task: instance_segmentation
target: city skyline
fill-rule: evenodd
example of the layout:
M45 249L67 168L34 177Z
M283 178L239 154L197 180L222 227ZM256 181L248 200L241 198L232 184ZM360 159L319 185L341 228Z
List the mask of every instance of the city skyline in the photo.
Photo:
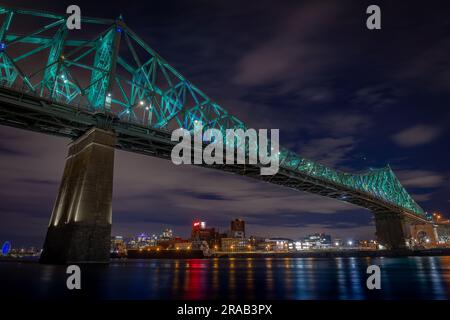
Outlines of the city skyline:
M395 8L387 5L384 26L388 30L375 35L363 29L364 5L349 5L344 9L330 2L320 3L305 2L287 10L264 1L256 7L250 4L241 5L239 12L223 1L201 8L188 3L170 13L167 9L176 2L152 4L148 20L133 19L142 11L131 4L128 9L113 3L108 7L79 0L84 15L114 17L122 13L127 23L144 37L163 56L206 92L254 127L280 128L282 144L305 156L337 168L355 171L370 167L382 167L390 163L400 180L426 210L448 212L450 186L448 182L450 154L444 144L448 135L449 114L446 110L449 99L447 83L449 71L440 52L450 44L439 27L445 26L445 19L423 20L421 6L410 5L406 19L399 21L392 16L405 16L402 5ZM116 156L113 199L113 234L138 232L143 229L158 230L164 223L182 229L181 234L188 234L191 220L202 216L212 225L225 225L232 217L239 216L249 222L249 233L283 234L287 237L314 232L322 232L339 235L354 234L354 238L373 238L374 228L372 214L368 211L342 202L201 168L177 167L163 160L117 151ZM0 233L5 240L20 241L41 246L62 174L69 140L2 127L0 131L0 147L2 179L0 189L2 196ZM43 1L37 5L30 1L3 1L8 4L64 12L66 5ZM415 43L417 33L427 35L420 44ZM281 60L279 65L264 67L268 61ZM255 10L262 15L249 22ZM183 20L178 19L182 10L188 12ZM335 40L328 37L331 30L335 32ZM165 11L164 20L157 13Z

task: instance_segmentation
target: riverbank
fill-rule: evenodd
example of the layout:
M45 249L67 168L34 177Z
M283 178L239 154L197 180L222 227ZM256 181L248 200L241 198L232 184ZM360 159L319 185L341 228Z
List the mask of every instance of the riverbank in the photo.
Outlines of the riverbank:
M219 252L212 255L215 258L228 258L232 257L237 258L264 258L268 257L273 258L306 258L310 257L317 258L353 257L397 257L420 256L450 256L450 248L436 248L434 249L408 250L361 250L357 249L353 250L352 249L340 250L315 250L307 251L285 252L242 252L228 253Z
M155 252L146 252L138 253L134 252L127 257L123 257L111 256L111 261L118 260L122 261L139 259L206 259L217 258L221 259L234 258L252 258L256 259L273 258L326 258L349 257L392 257L437 256L450 256L450 248L437 248L433 249L411 250L390 251L388 250L354 250L350 249L344 250L323 250L288 252L236 252L232 253L226 252L218 252L214 253L210 256L204 256L200 250L187 251ZM0 257L0 262L38 262L39 256L27 257L4 257Z

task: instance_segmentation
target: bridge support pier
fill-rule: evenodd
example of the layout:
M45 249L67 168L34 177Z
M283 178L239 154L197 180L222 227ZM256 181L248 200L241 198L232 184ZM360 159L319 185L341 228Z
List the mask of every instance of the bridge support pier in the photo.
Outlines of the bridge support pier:
M49 225L40 260L41 263L56 264L81 263L108 263L109 259L112 215L112 199L114 156L116 137L114 132L96 128L92 128L82 136L70 144L62 180Z
M376 212L375 215L376 231L377 241L388 249L394 250L405 249L407 248L407 240L409 237L409 231L405 222L404 218L401 213L391 212Z

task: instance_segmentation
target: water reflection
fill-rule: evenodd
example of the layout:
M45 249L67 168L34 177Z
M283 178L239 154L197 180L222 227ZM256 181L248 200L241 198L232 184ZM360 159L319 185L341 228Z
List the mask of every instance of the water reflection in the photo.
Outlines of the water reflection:
M115 299L218 299L222 298L235 299L402 299L450 299L450 257L412 257L410 258L337 258L331 259L317 258L241 258L169 260L116 261L107 266L82 266L83 294L86 298ZM21 264L0 262L0 281L2 285L1 295L38 298L69 298L74 295L65 289L66 274L64 266L46 266L33 263ZM380 265L381 270L382 290L367 290L366 285L367 275L366 270L370 264Z

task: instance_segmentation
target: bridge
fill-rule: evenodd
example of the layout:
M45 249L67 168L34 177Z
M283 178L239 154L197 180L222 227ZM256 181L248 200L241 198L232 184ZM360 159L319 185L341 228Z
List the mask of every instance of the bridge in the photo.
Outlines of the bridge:
M82 30L68 30L66 24L67 16L48 12L2 6L0 10L0 124L42 133L70 138L71 142L61 184L50 221L41 259L43 263L104 262L109 261L109 246L112 218L112 185L115 148L169 160L174 143L170 140L172 130L182 127L193 132L195 121L201 121L205 129L216 128L223 132L227 129L247 129L246 125L189 81L126 25L122 17L113 20L82 17ZM282 186L344 201L366 208L374 213L378 241L391 250L411 246L418 232L426 232L432 241L436 241L435 230L428 216L403 187L389 166L356 173L342 172L314 162L284 148L280 148L279 158L280 168L277 174L272 176L260 176L260 165L200 165L246 176Z

